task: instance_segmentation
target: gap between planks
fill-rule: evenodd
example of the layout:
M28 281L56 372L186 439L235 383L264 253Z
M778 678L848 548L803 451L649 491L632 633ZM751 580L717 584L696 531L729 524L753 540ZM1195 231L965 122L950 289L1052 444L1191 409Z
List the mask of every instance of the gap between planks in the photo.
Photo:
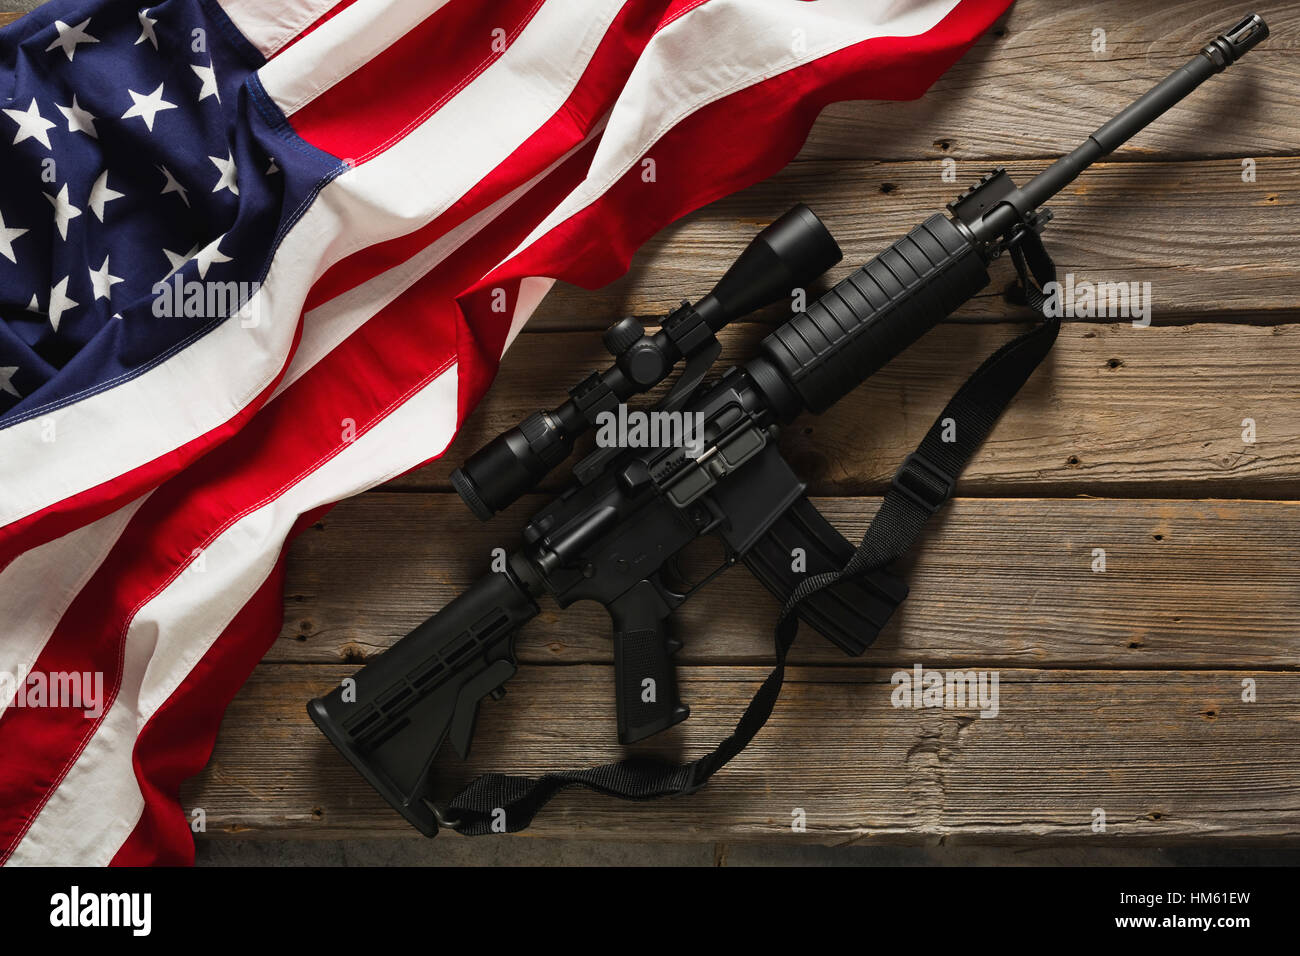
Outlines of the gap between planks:
M1296 611L1300 606L1300 502L1068 499L957 499L934 519L913 554L899 566L913 592L869 651L853 660L806 628L790 656L794 663L856 668L915 663L1050 669L1111 668L1130 670L1233 669L1295 670L1298 665ZM344 502L292 545L288 564L283 628L266 661L359 665L406 634L488 570L492 548L517 548L519 523L543 497L528 497L515 512L482 524L452 495L366 494ZM777 604L743 567L737 566L697 593L674 616L674 630L686 643L675 659L683 666L768 663ZM543 599L541 614L518 634L517 653L526 664L575 665L611 660L609 616L597 605L583 602L563 611ZM860 539L879 499L822 498L814 501L849 540ZM715 551L685 562L688 573L708 567ZM1106 571L1093 571L1098 546L1106 550Z

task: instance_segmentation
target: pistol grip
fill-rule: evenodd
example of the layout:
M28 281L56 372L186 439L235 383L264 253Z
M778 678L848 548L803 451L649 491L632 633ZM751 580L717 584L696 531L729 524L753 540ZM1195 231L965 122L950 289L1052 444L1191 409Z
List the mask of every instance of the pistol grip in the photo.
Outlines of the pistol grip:
M682 646L671 634L671 608L651 581L642 581L609 607L614 627L615 675L618 736L622 745L637 742L684 720L689 714L689 709L679 699L675 668L670 657Z

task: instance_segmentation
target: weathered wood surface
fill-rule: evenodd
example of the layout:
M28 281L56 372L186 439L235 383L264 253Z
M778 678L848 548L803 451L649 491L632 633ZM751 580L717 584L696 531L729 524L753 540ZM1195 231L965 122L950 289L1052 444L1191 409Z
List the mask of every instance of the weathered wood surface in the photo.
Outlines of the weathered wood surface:
M1056 217L1043 235L1063 277L1072 272L1079 282L1151 282L1153 324L1287 312L1300 305L1296 279L1300 266L1300 157L1257 158L1254 182L1243 182L1240 159L1106 163L1094 167L1050 203ZM1019 183L1049 165L1044 161L960 161L954 182L944 182L942 165L934 161L885 163L856 160L797 162L765 182L683 218L646 243L624 277L595 292L557 284L530 325L531 329L600 328L622 314L662 316L684 297L695 298L708 291L757 231L797 202L805 202L823 219L845 253L845 260L827 274L832 281L842 278L950 201L991 168L1004 164ZM954 314L956 319L991 319L1022 315L1025 308L1006 299L1015 272L1005 260L992 268L993 283ZM1076 138L1081 141L1093 128L1081 125Z
M1293 743L1300 728L1300 675L1269 672L1000 671L998 718L979 719L978 711L894 708L890 669L792 668L774 716L753 744L703 790L687 798L632 805L577 791L561 794L528 832L534 836L681 841L795 840L820 842L1165 844L1189 841L1293 843L1300 837L1300 753ZM302 703L352 672L349 666L263 664L232 706L208 770L183 790L184 806L205 808L209 833L326 836L392 835L422 840L369 788L306 720ZM616 758L610 666L582 665L522 669L504 702L483 704L471 762L441 756L434 772L451 787L486 769L523 773L584 766ZM690 720L661 736L646 752L673 757L700 754L727 734L767 668L703 667L684 668L683 696L694 707ZM1242 703L1242 680L1255 678L1259 701ZM790 832L795 808L807 814L807 834ZM1106 811L1106 833L1092 831L1095 809Z
M844 666L927 662L946 665L972 661L1001 666L1231 669L1238 667L1298 668L1296 625L1300 595L1300 502L1058 499L959 499L939 518L907 571L913 594L871 650L855 662L809 630L800 639L791 660ZM388 647L487 570L492 547L515 547L523 513L487 525L476 521L454 495L369 494L340 505L297 544L288 577L284 629L266 659L277 662L356 663ZM744 567L736 567L701 590L676 615L677 633L685 639L681 663L763 663L771 658L771 629L777 605ZM570 664L612 661L608 617L597 604L580 604L562 612L547 600L541 616L521 631L518 652L525 663ZM879 500L835 498L816 502L850 540L859 540ZM1093 572L1093 548L1106 549L1106 572Z
M1064 328L1054 351L1014 402L961 479L959 493L989 495L1077 494L1296 497L1300 481L1300 324L1264 326L1206 323L1164 328L1072 323ZM815 494L879 494L904 456L913 450L953 393L984 358L1024 326L948 325L938 328L822 416L803 416L782 438L782 448ZM448 490L450 472L478 447L540 406L553 407L566 397L565 388L605 361L598 335L576 332L535 334L508 354L497 382L444 459L391 483L389 487ZM725 332L723 366L755 354L761 331L743 327ZM1256 421L1256 443L1243 443L1243 420ZM559 469L545 487L559 488L565 473Z
M756 743L693 798L632 806L584 793L564 793L529 832L541 836L658 840L1161 845L1287 844L1300 839L1300 561L1300 72L1300 3L1269 8L1270 43L1186 101L1055 200L1049 243L1062 269L1082 281L1151 281L1154 328L1094 319L1068 321L1055 352L1000 423L907 569L913 596L862 660L848 660L810 633L801 638L784 698ZM628 276L594 293L558 285L507 358L497 385L442 462L340 506L291 550L283 633L229 711L210 767L184 789L185 805L205 807L211 835L418 837L340 759L307 720L303 705L402 635L484 569L491 547L512 547L533 498L482 526L446 491L449 469L498 431L539 406L557 404L568 385L605 360L593 330L624 313L652 317L708 289L754 233L795 201L806 201L827 221L846 253L831 279L847 274L995 164L1031 176L1175 66L1239 12L1205 0L1157 3L1022 1L918 102L835 104L822 115L799 158L777 177L687 217L645 246ZM1005 297L1013 275L1004 261L986 292L830 413L789 428L782 445L834 522L852 538L865 527L886 480L967 373L1014 330L1023 310ZM502 704L485 703L470 764L445 754L436 766L448 789L483 769L529 772L593 764L616 756L606 617L598 607L546 608L518 641L523 667ZM661 753L697 754L727 733L767 667L773 603L741 568L708 586L681 611L683 693L693 717L652 744ZM890 706L890 673L914 665L1000 671L1000 716L984 721L972 710L902 710ZM725 363L744 359L783 311L777 306L725 333ZM796 806L808 814L808 835L789 831ZM1106 548L1107 572L1092 572L1093 548ZM1256 421L1257 443L1242 442L1244 418ZM1107 31L1106 52L1092 52L1094 29ZM1244 680L1256 681L1258 702L1242 701ZM1242 182L1242 159L1255 160L1255 182ZM943 181L944 159L956 159L956 183ZM1106 833L1093 832L1094 809L1106 811Z
M834 104L824 112L801 154L806 158L1008 158L1055 156L1070 150L1091 131L1188 59L1189 55L1251 7L1204 0L1181 2L1018 0L1004 18L921 99L907 103L857 102ZM1117 153L1123 159L1293 155L1300 140L1300 81L1293 66L1300 43L1300 7L1293 3L1260 4L1271 31L1270 41L1233 69L1227 80L1212 81ZM1093 52L1094 30L1105 30L1106 52Z

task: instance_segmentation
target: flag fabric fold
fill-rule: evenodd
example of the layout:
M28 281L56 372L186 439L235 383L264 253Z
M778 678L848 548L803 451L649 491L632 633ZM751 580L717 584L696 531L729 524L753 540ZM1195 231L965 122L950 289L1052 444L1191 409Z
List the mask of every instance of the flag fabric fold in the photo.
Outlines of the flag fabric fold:
M117 0L53 0L0 32L0 653L0 856L8 863L146 864L192 862L193 841L176 789L208 759L225 706L279 632L285 544L336 502L439 457L491 382L501 357L556 279L596 288L623 272L640 243L677 217L771 174L795 156L819 110L834 100L919 97L1009 5L1009 0L215 0L163 0L150 8Z

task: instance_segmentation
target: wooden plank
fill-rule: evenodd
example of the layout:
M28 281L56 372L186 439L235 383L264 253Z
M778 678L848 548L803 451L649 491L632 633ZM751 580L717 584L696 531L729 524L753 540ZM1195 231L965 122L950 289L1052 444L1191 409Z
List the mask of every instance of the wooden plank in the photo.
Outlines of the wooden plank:
M808 630L791 657L800 663L879 665L920 660L946 666L977 660L1009 667L1233 668L1252 667L1296 668L1300 655L1300 562L1300 503L1268 502L1064 499L1019 500L959 499L935 521L906 572L913 594L870 651L855 662ZM292 546L288 570L284 629L266 659L279 662L360 662L399 639L488 569L490 549L518 547L516 531L528 508L483 525L453 495L368 494L342 504ZM680 663L760 663L769 659L777 604L743 567L731 570L692 597L674 619L685 644ZM528 663L574 664L611 661L608 617L598 605L583 603L561 612L548 599L539 618L520 632L518 655ZM859 539L878 504L876 499L819 499L818 505L851 540ZM1106 572L1093 572L1093 548L1106 550Z
M1294 745L1300 701L1300 675L1271 672L1106 672L1000 671L998 717L982 720L973 709L908 709L892 707L889 669L793 668L775 714L754 743L703 790L689 797L633 805L574 790L558 796L529 832L532 836L599 839L913 843L1102 844L1294 844L1300 837L1300 753ZM381 801L311 725L303 707L307 698L327 691L351 669L339 666L261 665L229 709L211 764L182 793L184 807L205 809L209 835L388 836L422 839ZM583 766L617 758L609 666L525 668L503 702L483 704L471 763L441 756L434 771L448 791L485 769L525 773ZM683 689L693 715L645 751L666 757L698 755L726 735L766 668L688 668ZM1257 679L1258 702L1242 703L1242 679ZM807 834L790 832L796 807L807 813ZM1106 811L1106 833L1093 833L1094 810Z
M851 102L832 105L821 115L802 155L819 158L972 158L1046 156L1063 153L1177 67L1245 10L1210 0L1134 4L1129 0L1063 4L1055 0L1017 0L1007 15L918 100L910 102ZM1284 1L1259 11L1268 21L1272 37L1224 76L1213 79L1117 154L1126 157L1257 156L1295 153L1300 137L1300 83L1293 66L1300 25L1300 4ZM1106 52L1093 52L1094 30L1105 30Z
M1300 324L1265 327L1210 323L1137 329L1129 325L1070 324L1064 328L1054 351L1022 391L971 464L959 487L964 494L1021 496L1090 494L1153 496L1294 497L1300 475L1300 416L1296 416L1296 384L1300 379ZM1022 327L951 324L935 330L825 414L801 417L785 434L781 445L814 494L879 494L970 371ZM450 471L494 436L539 407L559 405L568 387L609 362L597 335L581 332L526 336L507 356L497 382L442 460L391 483L389 487L430 490L448 489ZM720 369L756 354L760 329L726 329ZM1258 442L1243 445L1242 422L1255 419ZM559 471L544 487L558 489L564 473Z
M1077 282L1150 282L1155 324L1248 314L1263 319L1296 308L1295 275L1300 269L1300 232L1295 208L1300 200L1300 157L1258 159L1255 182L1243 183L1241 162L1232 159L1185 162L1104 163L1091 169L1049 204L1057 216L1044 235L1063 275L1073 272ZM626 275L595 292L557 283L530 322L529 329L600 328L624 314L662 316L684 298L696 299L707 292L755 234L796 202L805 202L822 218L843 249L846 258L827 275L832 282L843 277L952 200L989 168L1002 163L1020 183L1048 166L1046 161L1005 161L961 162L954 182L944 182L940 165L930 162L819 161L793 164L771 179L705 207L660 232L640 249ZM1008 301L1005 294L1015 279L1009 262L994 263L992 283L954 315L969 320L1003 319L1023 314L1024 307ZM759 321L776 322L783 305L758 317Z

